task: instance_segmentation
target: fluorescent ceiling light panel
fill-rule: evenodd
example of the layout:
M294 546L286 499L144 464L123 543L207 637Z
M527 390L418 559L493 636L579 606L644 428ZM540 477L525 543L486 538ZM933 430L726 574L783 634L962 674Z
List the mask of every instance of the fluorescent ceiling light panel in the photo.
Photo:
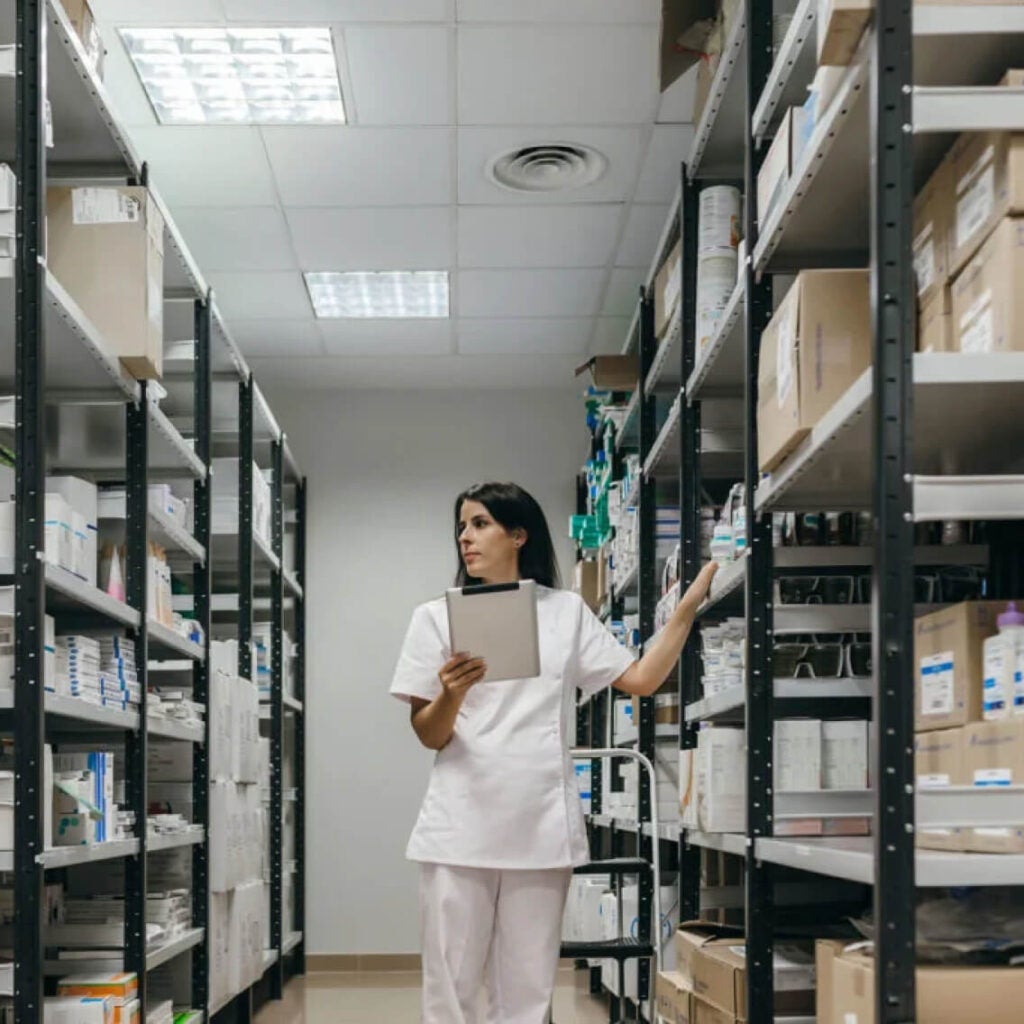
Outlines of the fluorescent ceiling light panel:
M342 124L346 121L330 28L281 28L146 28L121 28L122 39L161 124Z
M304 276L315 313L318 318L445 318L449 316L449 280L447 271L386 271L382 272L306 272Z

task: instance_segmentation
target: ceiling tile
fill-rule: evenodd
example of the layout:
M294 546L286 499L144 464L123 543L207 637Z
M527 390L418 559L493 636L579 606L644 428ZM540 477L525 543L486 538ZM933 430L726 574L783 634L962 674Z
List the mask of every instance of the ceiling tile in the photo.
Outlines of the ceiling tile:
M104 82L118 117L127 126L144 125L153 126L157 124L156 116L132 62L113 25L101 28L107 51L104 63Z
M657 107L657 27L647 26L543 26L523 27L463 27L459 33L458 66L459 123L463 125L512 124L636 124L652 121Z
M626 127L608 128L588 126L560 127L549 131L539 128L505 127L460 128L458 132L459 203L497 205L516 204L539 205L575 203L623 202L631 198L636 179L644 133L642 129ZM603 154L608 160L608 166L602 177L591 185L558 193L516 192L498 185L487 178L487 167L499 156L521 148L546 143L560 143L589 146Z
M662 94L656 119L659 124L693 124L696 92L697 65L685 73Z
M250 127L174 126L153 126L133 129L132 135L140 151L146 155L154 185L171 206L184 205L271 206L277 204L277 195L258 129Z
M591 346L592 354L620 354L624 348L626 337L631 321L631 317L618 317L602 316L597 318Z
M615 261L618 266L638 266L649 267L655 255L654 251L666 222L671 207L667 205L649 205L635 204L631 208Z
M254 358L249 362L261 381L274 386L308 389L399 389L420 391L424 389L506 389L524 388L556 391L567 396L578 393L579 383L574 376L577 356L533 356L527 359L516 356L407 356L400 359L349 357L294 359Z
M601 310L601 316L632 317L639 300L639 290L646 276L647 268L616 268L612 274Z
M463 206L458 213L459 265L466 267L592 267L608 265L617 239L622 209L619 205L594 205L573 204L565 206L523 207Z
M122 25L173 24L181 25L223 21L225 16L223 3L219 0L175 0L171 11L167 4L153 3L141 3L137 0L91 0L90 4L98 22Z
M235 273L225 272L214 272L207 275L208 282L213 287L218 307L230 324L233 319L259 319L300 320L310 316L312 308L301 275L297 272Z
M205 273L212 271L260 271L298 269L282 212L277 207L191 207L177 206L174 217L194 257Z
M454 262L454 207L436 206L432 207L384 208L371 209L295 207L285 210L296 254L302 270L327 270L448 269Z
M458 315L466 317L514 317L526 315L539 317L590 316L597 312L604 271L587 269L557 270L463 270L458 273L457 307Z
M450 21L453 16L453 0L288 0L287 4L278 0L222 0L228 19L240 22L312 22L331 23L411 21Z
M642 168L635 195L635 202L652 203L670 203L679 187L682 162L687 158L694 132L692 126L655 126Z
M454 33L447 27L420 26L410 27L357 27L344 28L344 44L352 87L351 95L356 122L362 125L447 125L453 123L451 48Z
M325 320L318 321L326 353L332 355L387 357L417 355L449 355L452 351L452 322L448 320Z
M316 321L311 315L305 319L295 320L254 320L236 319L231 321L230 328L233 337L246 356L310 357L324 354L324 347Z
M436 205L449 203L452 198L452 151L455 130L442 128L308 128L275 127L262 129L281 199L285 206L323 206Z
M542 23L561 22L577 25L599 23L660 23L661 0L559 0L555 4L548 0L518 0L513 5L506 0L456 0L457 18L460 22L538 22Z
M510 319L459 319L457 326L458 345L460 353L471 355L527 354L531 355L582 354L586 352L593 322L591 318L562 318L552 319L530 318Z

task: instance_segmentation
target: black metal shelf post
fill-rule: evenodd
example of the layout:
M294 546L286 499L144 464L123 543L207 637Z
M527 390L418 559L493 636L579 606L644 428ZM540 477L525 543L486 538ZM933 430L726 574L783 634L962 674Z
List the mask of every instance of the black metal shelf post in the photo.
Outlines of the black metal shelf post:
M126 406L126 438L127 466L126 489L126 542L125 577L127 601L140 615L139 627L131 631L134 640L140 696L139 712L140 728L126 736L126 803L135 816L135 828L139 843L138 853L128 858L125 867L125 968L138 974L142 1017L146 1012L146 984L147 830L147 810L148 726L147 722L148 586L148 402L147 385L143 380L138 401Z
M271 806L270 837L271 867L271 947L279 953L276 962L270 969L270 986L271 998L280 1000L284 983L283 884L283 751L284 727L283 684L283 563L283 440L277 440L271 445L272 471L272 550L278 561L271 575L271 691L270 716Z
M876 672L877 761L874 774L875 800L875 1014L878 1024L904 1024L915 1019L915 870L913 738L914 734L913 677L914 564L906 555L914 543L911 453L915 285L912 260L913 137L907 130L912 123L913 61L912 14L910 0L881 0L877 11L871 79L871 290L874 343L873 366L873 427L875 550L873 661Z
M746 0L747 51L744 146L745 235L748 254L744 271L746 315L744 431L745 451L745 496L749 554L745 586L747 633L746 697L747 773L746 935L748 971L747 1016L750 1024L771 1024L774 1018L773 938L774 918L773 872L770 865L756 857L756 840L773 834L773 738L774 726L772 653L773 645L773 562L771 513L757 514L755 507L755 492L759 477L757 438L757 381L761 335L772 314L772 289L770 277L758 282L751 259L758 238L757 179L764 154L757 146L752 133L753 114L771 70L773 51L773 0Z
M44 696L43 687L45 588L44 565L45 437L44 404L45 335L43 310L44 274L39 258L44 255L46 168L44 113L46 0L17 0L16 151L17 199L16 228L16 397L15 692L14 724L18 740L15 751L15 935L14 1004L16 1021L42 1020L43 978L42 916L44 873L37 859L44 849Z
M306 678L306 595L307 591L306 558L306 534L307 482L304 478L296 483L296 513L295 572L302 592L295 597L295 656L294 675L296 695L303 708L294 718L295 785L297 792L297 803L295 811L295 854L297 865L294 893L295 905L295 927L303 936L294 954L294 969L296 973L306 974L305 862L305 726L307 709Z
M657 562L657 479L642 472L640 506L639 608L641 636L646 647L654 632L655 611L658 597ZM639 324L639 387L641 391L640 424L640 459L643 466L655 442L657 426L657 400L655 394L647 395L645 388L657 347L655 334L653 297L646 290L641 293ZM653 762L655 758L655 722L654 697L639 700L638 750ZM645 872L639 879L638 936L645 937L651 934L653 906L653 872ZM652 799L657 800L657 794L652 792L647 772L640 770L639 776L638 821L650 821ZM638 967L638 1000L641 1004L653 991L649 960L640 960ZM644 836L641 831L637 838L637 847L641 857L653 863L653 845L660 838Z
M212 565L212 482L210 477L212 446L212 355L211 350L212 294L194 304L195 349L194 358L194 430L196 454L207 469L207 476L193 484L194 516L194 536L206 553L206 559L193 567L193 614L204 632L204 659L193 666L193 700L209 709L210 672ZM192 951L192 1003L197 1009L208 1006L209 987L208 901L205 897L209 888L209 757L211 715L204 716L204 741L193 748L193 821L204 828L206 842L194 845L192 856L193 893L203 895L192 900L193 927L206 929L204 940Z
M681 403L679 491L680 499L680 597L696 578L701 568L700 503L700 402L692 402L684 393ZM684 163L681 168L679 227L682 246L680 379L685 384L695 367L699 187L690 177ZM687 725L684 714L687 705L699 699L701 670L698 632L694 629L683 650L678 669L678 684L680 715L680 749L695 750L698 730L697 725ZM680 837L678 854L679 868L678 874L680 921L696 920L700 914L701 851Z

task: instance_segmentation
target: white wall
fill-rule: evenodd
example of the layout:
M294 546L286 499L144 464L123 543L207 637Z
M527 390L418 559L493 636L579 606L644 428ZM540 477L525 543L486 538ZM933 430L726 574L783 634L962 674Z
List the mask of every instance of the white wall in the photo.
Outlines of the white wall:
M587 454L582 403L564 392L331 392L279 393L270 388L272 405L309 480L307 731L307 950L312 953L408 953L417 951L417 868L404 860L405 845L424 791L433 755L419 746L409 724L407 708L386 693L412 608L450 586L456 569L452 516L454 498L467 485L489 479L514 480L534 494L546 512L565 575L572 563L566 525L574 509L574 477Z

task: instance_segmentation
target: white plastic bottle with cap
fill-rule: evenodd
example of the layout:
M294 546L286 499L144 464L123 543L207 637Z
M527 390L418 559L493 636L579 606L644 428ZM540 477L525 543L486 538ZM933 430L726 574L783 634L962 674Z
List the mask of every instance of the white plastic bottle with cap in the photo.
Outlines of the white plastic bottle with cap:
M1015 602L1010 602L1005 611L997 617L998 634L985 639L983 645L983 718L988 721L1006 718L1012 714L1015 706L1016 690L1015 678L1021 653L1024 649L1024 613L1018 611Z

